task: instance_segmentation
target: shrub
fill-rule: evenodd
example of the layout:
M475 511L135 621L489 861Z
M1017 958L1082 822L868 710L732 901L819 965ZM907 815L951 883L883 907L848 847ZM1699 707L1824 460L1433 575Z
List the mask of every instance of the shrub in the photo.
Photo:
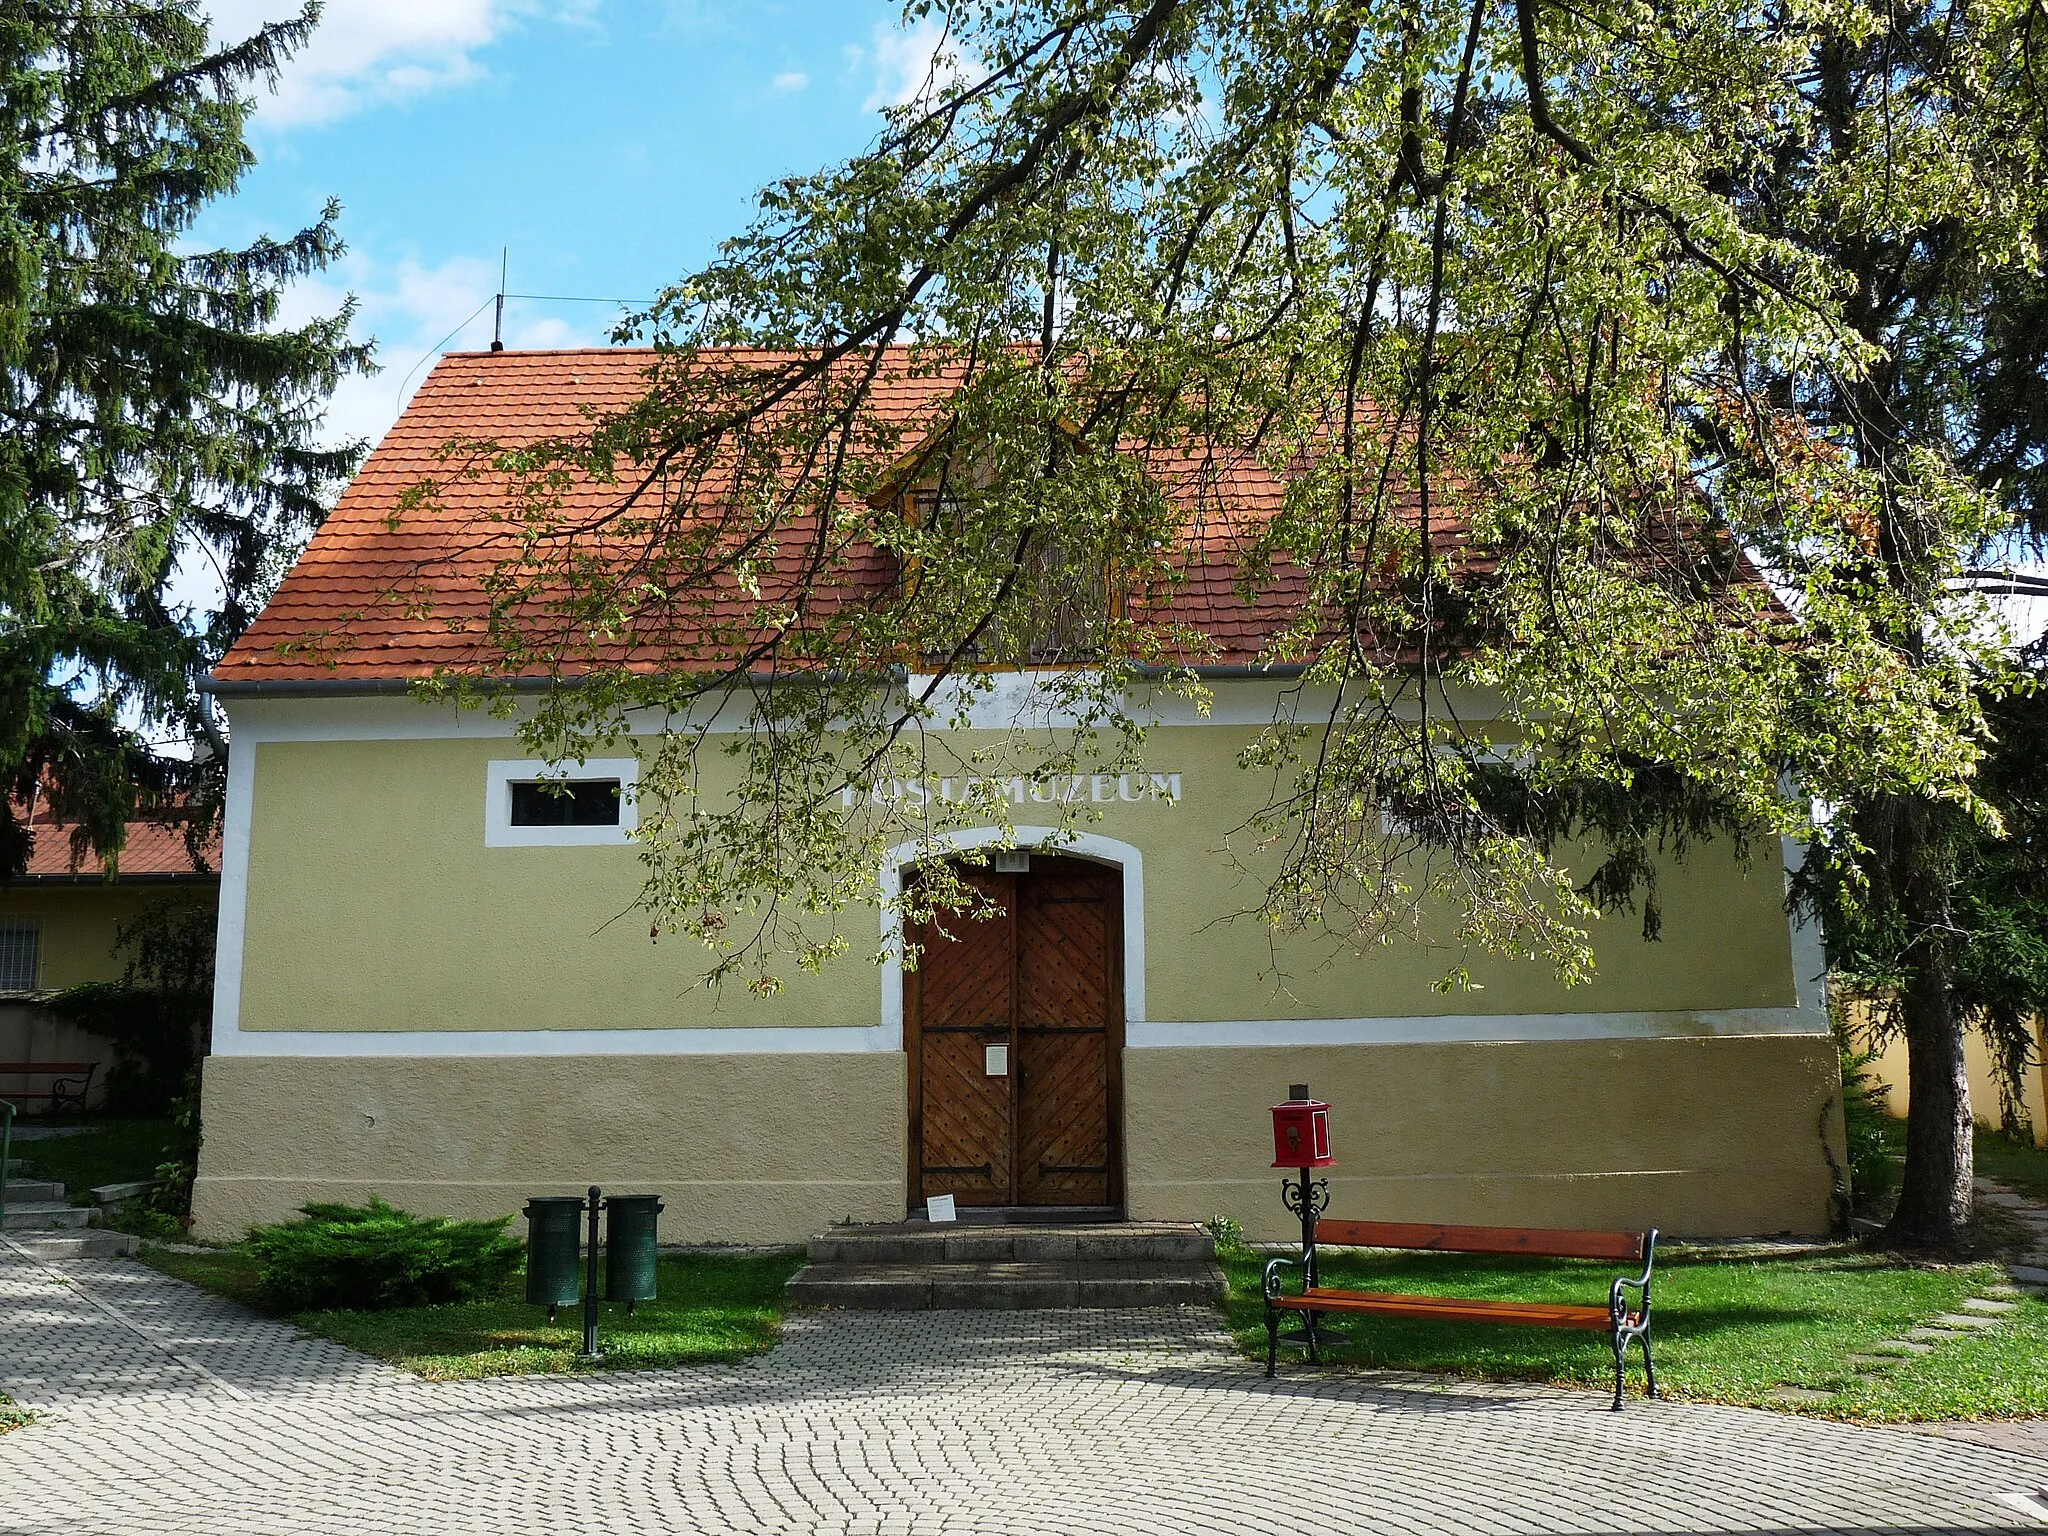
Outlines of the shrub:
M1219 1256L1225 1256L1244 1251L1248 1248L1241 1223L1228 1215L1216 1214L1200 1225L1214 1240Z
M1853 1198L1859 1203L1878 1199L1893 1190L1897 1170L1884 1126L1885 1118L1884 1101L1890 1089L1868 1069L1881 1053L1857 1046L1845 1046L1841 1053L1844 1121Z
M43 1004L51 1013L113 1043L116 1060L104 1079L105 1107L111 1114L155 1117L173 1108L205 1051L212 1011L215 916L214 906L170 897L147 905L118 928L114 951L128 956L121 980L83 983L55 994Z
M201 1138L200 1119L200 1072L196 1064L187 1076L170 1108L174 1135L164 1148L164 1158L153 1171L157 1186L144 1201L149 1215L167 1220L181 1229L191 1226L191 1201Z
M289 1311L332 1309L371 1310L462 1301L495 1293L520 1264L521 1245L504 1234L511 1217L471 1221L415 1217L374 1198L365 1208L330 1204L306 1204L302 1219L252 1230L249 1245L257 1259L260 1285L268 1300Z

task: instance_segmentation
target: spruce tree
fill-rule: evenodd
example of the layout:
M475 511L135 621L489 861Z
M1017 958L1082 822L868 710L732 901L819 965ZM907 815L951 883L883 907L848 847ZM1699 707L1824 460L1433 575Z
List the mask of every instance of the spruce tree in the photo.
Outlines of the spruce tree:
M0 431L0 774L10 801L0 819L0 881L20 872L30 847L20 805L33 793L83 830L76 854L116 861L129 815L170 798L205 800L227 749L194 684L249 622L360 450L318 440L325 399L342 375L369 367L369 349L349 339L350 309L297 326L279 324L280 303L291 280L326 267L341 251L334 203L298 234L237 249L196 249L190 235L208 206L231 192L255 160L245 138L252 87L267 83L316 25L317 5L229 47L213 46L196 0L16 0L0 11ZM174 582L216 594L202 603L180 603Z

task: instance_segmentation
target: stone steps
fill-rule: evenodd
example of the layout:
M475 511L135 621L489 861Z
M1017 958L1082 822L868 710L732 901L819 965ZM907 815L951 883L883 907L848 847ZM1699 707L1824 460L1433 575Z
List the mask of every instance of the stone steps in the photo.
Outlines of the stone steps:
M1005 1221L983 1217L950 1224L905 1223L831 1228L807 1244L808 1265L788 1282L788 1299L799 1304L878 1310L959 1309L1008 1310L1213 1305L1222 1301L1226 1282L1215 1262L1213 1240L1196 1225L1177 1223Z
M9 1178L5 1184L6 1205L12 1206L17 1203L29 1203L68 1202L67 1187L58 1181Z
M85 1230L12 1233L7 1240L12 1247L40 1260L53 1261L129 1256L139 1252L140 1239L135 1235L94 1228Z
M1005 1224L966 1222L956 1225L909 1222L888 1225L835 1227L809 1240L806 1256L816 1264L891 1264L1068 1260L1170 1262L1198 1262L1214 1260L1214 1240L1197 1226L1179 1223Z
M92 1208L73 1206L67 1202L43 1200L16 1202L10 1198L6 1205L4 1227L6 1231L44 1231L86 1228L93 1225L96 1213Z
M869 1310L1019 1310L1214 1305L1223 1299L1225 1279L1215 1264L1178 1262L1040 1260L974 1263L808 1265L788 1282L787 1297L798 1304Z

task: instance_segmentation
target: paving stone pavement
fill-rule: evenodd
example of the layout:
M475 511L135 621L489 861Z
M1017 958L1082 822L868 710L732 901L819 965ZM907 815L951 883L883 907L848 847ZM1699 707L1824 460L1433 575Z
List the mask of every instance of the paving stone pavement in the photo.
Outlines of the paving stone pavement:
M0 1389L49 1409L41 1423L0 1436L0 1531L11 1536L500 1533L739 1532L890 1536L932 1533L1217 1532L1945 1532L2041 1528L2048 1512L2012 1500L2048 1482L2048 1460L2003 1449L1775 1414L1664 1402L1608 1413L1601 1395L1396 1375L1333 1377L1292 1367L1275 1383L1231 1351L1208 1310L793 1315L780 1348L749 1363L674 1371L429 1385L261 1320L129 1262L35 1266L0 1248Z

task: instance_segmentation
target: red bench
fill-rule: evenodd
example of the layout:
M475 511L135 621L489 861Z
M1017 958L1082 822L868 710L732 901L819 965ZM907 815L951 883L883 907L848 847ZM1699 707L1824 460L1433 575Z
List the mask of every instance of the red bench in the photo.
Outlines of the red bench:
M0 1077L43 1078L47 1086L22 1090L0 1088L0 1098L15 1100L27 1099L47 1102L52 1109L82 1109L98 1063L91 1062L0 1062Z
M1354 1313L1444 1321L1552 1327L1609 1333L1615 1362L1615 1410L1622 1406L1626 1352L1631 1342L1641 1343L1648 1397L1657 1396L1650 1344L1650 1290L1657 1233L1462 1226L1379 1222L1316 1220L1301 1258L1274 1258L1265 1267L1262 1285L1269 1342L1268 1377L1276 1373L1281 1312L1306 1313L1306 1326L1292 1338L1306 1344L1311 1362L1319 1360L1319 1315L1326 1313ZM1643 1265L1640 1276L1614 1278L1605 1305L1578 1305L1384 1293L1325 1288L1318 1284L1317 1249L1320 1245L1423 1251L1622 1260ZM1305 1283L1298 1295L1283 1292L1281 1270L1300 1269ZM1631 1309L1625 1291L1638 1291L1637 1305Z

